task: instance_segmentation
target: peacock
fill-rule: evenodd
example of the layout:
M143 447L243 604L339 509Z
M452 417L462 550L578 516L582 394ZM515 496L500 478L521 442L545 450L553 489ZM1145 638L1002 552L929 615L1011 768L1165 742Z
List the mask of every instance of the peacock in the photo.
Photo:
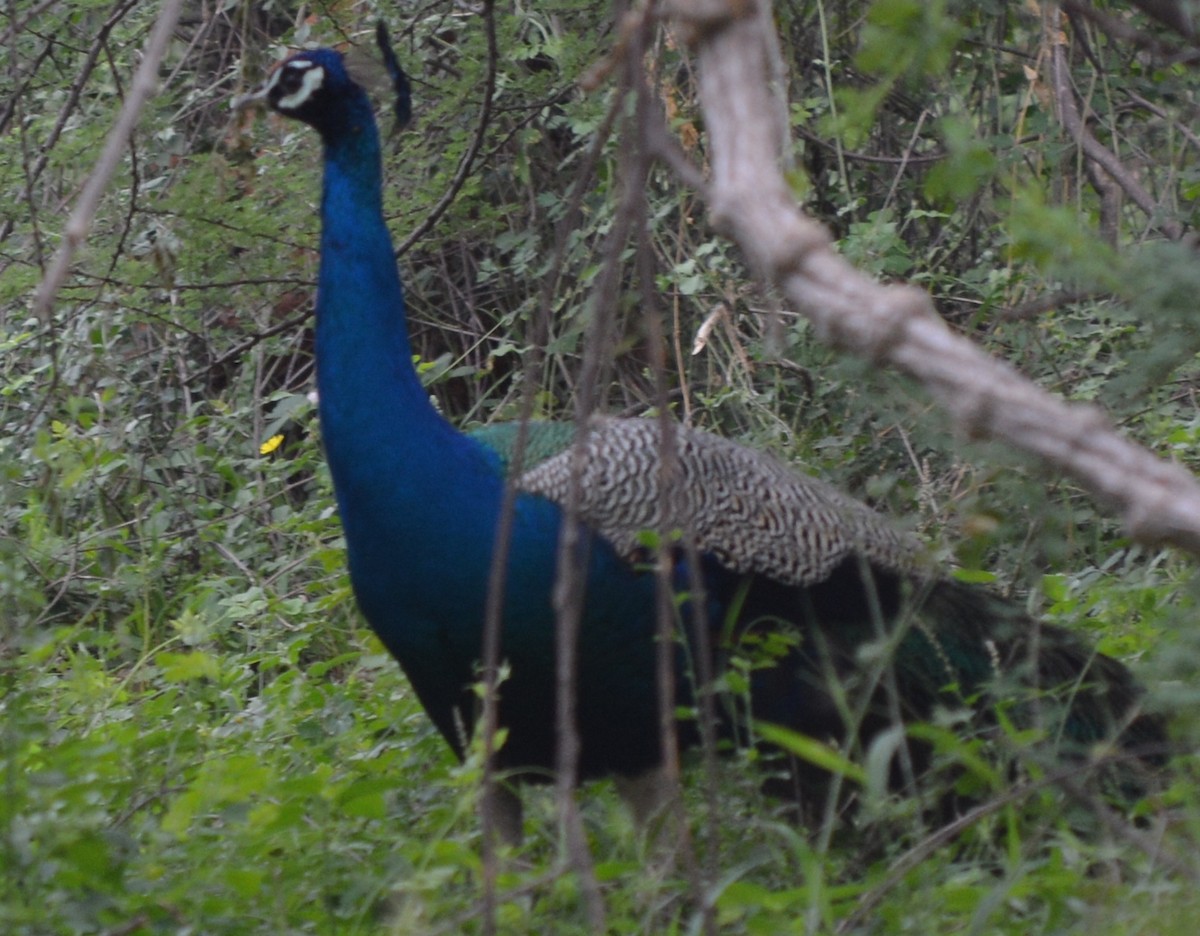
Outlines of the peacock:
M564 560L583 578L576 685L579 777L614 776L632 789L662 765L657 658L658 607L650 530L679 533L659 547L668 550L679 636L671 645L681 745L698 741L696 672L726 675L739 664L745 685L722 693L716 709L720 736L740 743L749 720L861 751L891 726L928 722L940 713L967 711L972 730L993 730L1002 720L1039 730L1063 757L1081 756L1097 742L1152 764L1166 737L1160 717L1142 712L1141 691L1128 669L1066 630L1041 624L995 593L957 581L931 563L920 543L868 507L820 480L797 473L770 455L694 428L647 419L596 418L581 430L563 422L495 425L464 435L435 409L412 364L403 291L382 209L380 139L365 84L336 49L301 51L281 63L260 89L245 97L316 128L324 147L316 334L319 417L358 607L403 670L426 712L454 752L463 758L479 713L477 692L489 579L506 486L519 461L500 612L506 677L499 688L498 719L505 732L496 765L516 779L545 779L556 768L554 586ZM409 115L409 84L380 25L376 38L395 91L398 120ZM902 743L891 772L901 788L930 766L929 750ZM569 502L579 542L559 558ZM502 822L505 837L519 837L519 803ZM804 787L814 770L801 765L788 782ZM671 472L661 470L665 444L673 451Z

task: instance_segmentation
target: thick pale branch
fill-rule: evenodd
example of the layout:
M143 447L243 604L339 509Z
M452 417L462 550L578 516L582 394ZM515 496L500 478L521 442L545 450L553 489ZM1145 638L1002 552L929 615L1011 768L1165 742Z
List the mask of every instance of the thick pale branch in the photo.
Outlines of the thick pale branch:
M969 436L996 439L1035 455L1071 476L1119 512L1131 536L1144 543L1170 543L1200 555L1200 483L1180 465L1162 460L1118 434L1097 407L1066 402L1046 392L944 325L927 294L910 287L880 285L852 267L834 251L827 231L800 211L780 171L784 145L771 83L769 10L748 2L731 3L723 20L716 18L708 2L701 22L691 21L691 5L677 1L670 10L686 26L699 61L701 102L708 131L712 174L708 193L712 221L740 245L762 278L780 289L791 304L810 318L820 336L835 346L894 368L918 380L950 413Z

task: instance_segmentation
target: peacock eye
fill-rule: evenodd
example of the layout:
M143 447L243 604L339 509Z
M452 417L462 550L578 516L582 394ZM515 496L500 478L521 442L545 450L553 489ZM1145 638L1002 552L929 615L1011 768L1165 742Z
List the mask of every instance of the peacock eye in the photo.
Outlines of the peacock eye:
M283 95L291 94L300 89L302 85L302 74L304 73L289 67L284 69L278 85L281 92Z
M293 111L305 104L321 86L324 79L324 70L313 62L303 59L298 59L284 64L277 72L270 89L270 98L275 107L283 112Z

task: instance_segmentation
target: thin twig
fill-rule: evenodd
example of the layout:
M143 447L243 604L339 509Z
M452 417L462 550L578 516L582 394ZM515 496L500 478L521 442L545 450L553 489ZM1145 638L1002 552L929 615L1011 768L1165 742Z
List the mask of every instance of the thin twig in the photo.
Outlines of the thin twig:
M854 910L836 925L835 933L848 933L857 930L869 915L898 884L916 867L984 819L1045 789L1059 787L1095 806L1094 800L1088 798L1072 780L1079 774L1079 765L1071 765L1044 777L1015 785L937 829L911 847L891 863L889 873L882 881L863 894ZM1089 766L1096 768L1111 762L1105 759Z
M1051 80L1060 119L1067 131L1080 147L1086 158L1097 164L1151 220L1170 240L1178 240L1183 234L1183 226L1173 218L1164 218L1161 207L1124 166L1116 155L1098 141L1088 128L1079 111L1070 79L1067 58L1067 40L1061 28L1061 11L1056 7L1048 7L1044 13L1051 52L1050 62ZM1098 188L1103 198L1106 194L1103 188Z
M32 209L34 203L33 198L37 182L48 165L56 142L67 126L70 118L74 113L111 31L135 4L137 0L118 0L106 21L100 26L74 81L60 110L54 126L38 146L39 155L32 165L26 169L26 185L19 200L29 203ZM6 241L16 224L10 217L0 227L0 242Z
M42 0L42 2L26 13L24 17L18 20L14 17L9 28L0 38L0 45L8 44L23 32L27 26L48 9L56 4L59 0Z
M677 551L671 542L674 493L680 481L675 422L667 395L665 348L645 194L655 158L672 165L683 179L698 178L703 188L703 178L667 129L663 108L648 82L644 63L655 21L646 7L625 18L628 34L621 59L623 84L634 91L633 139L639 144L626 151L621 174L630 211L635 212L634 239L643 306L641 316L651 357L660 440L658 473L661 523L656 568L656 672L658 684L658 713L662 774L672 793L666 815L657 817L677 840L663 843L682 856L704 934L712 936L718 931L715 909L709 896L719 873L719 821L716 716L710 626L698 552L684 530L683 557L688 572L686 584L695 667L691 675L675 673L676 633ZM698 705L702 755L705 768L705 845L703 866L696 861L679 792L680 765L676 711L676 682L690 677Z
M102 196L120 161L120 155L135 127L146 102L157 90L156 71L170 41L183 5L183 0L164 0L163 6L143 53L142 61L133 79L123 107L116 124L110 132L104 148L63 232L63 242L41 282L34 303L34 313L42 323L48 322L52 303L68 272L75 253L86 237Z
M434 227L452 203L472 171L490 126L495 97L498 68L498 54L492 57L490 45L494 40L493 0L485 0L479 13L490 26L489 39L489 56L486 69L481 104L474 134L460 160L448 187L428 214L395 249L394 254L398 257L406 253L409 248Z
M1176 63L1194 66L1200 63L1200 54L1193 50L1184 52L1175 44L1137 29L1124 19L1097 8L1081 0L1063 0L1061 7L1072 19L1076 16L1085 18L1093 23L1121 46L1132 46L1149 51L1167 63Z
M506 484L497 524L492 561L490 565L482 644L483 698L479 729L483 747L483 771L479 807L481 823L481 855L483 890L480 912L484 936L492 936L496 931L498 860L497 856L499 793L496 786L496 736L499 726L498 700L504 599L516 495L512 482ZM499 56L492 0L485 0L480 11L485 31L488 57L483 99L475 135L462 159L451 185L422 225L412 232L396 253L402 253L436 222L467 178L490 121ZM518 439L518 458L525 439Z

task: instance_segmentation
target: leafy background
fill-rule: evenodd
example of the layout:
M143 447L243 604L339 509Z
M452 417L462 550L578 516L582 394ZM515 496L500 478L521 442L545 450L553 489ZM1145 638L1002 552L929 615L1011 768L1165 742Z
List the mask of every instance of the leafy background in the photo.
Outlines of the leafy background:
M229 100L297 45L369 42L376 18L387 20L415 85L416 125L388 144L386 211L399 244L420 368L444 413L463 426L514 418L530 381L538 416L572 416L587 323L599 294L618 311L619 336L607 351L600 406L627 415L649 411L656 379L644 319L657 316L666 334L670 399L679 416L802 464L902 519L966 575L1009 593L1135 665L1186 751L1196 738L1195 584L1187 559L1138 547L1075 486L1004 449L960 440L912 384L825 351L805 323L752 283L736 249L708 228L704 206L663 168L644 187L648 237L614 244L630 107L611 77L584 93L577 82L614 47L614 10L584 2L496 7L496 56L491 58L480 11L450 2L190 5L143 118L48 322L31 317L32 295L122 101L158 8L133 2L9 3L3 33L9 94L0 103L0 731L4 794L0 799L0 930L11 933L466 932L481 928L475 763L456 765L352 605L310 391L319 146L303 126L230 113ZM1162 455L1196 463L1200 271L1193 248L1162 236L1164 219L1195 227L1200 197L1195 45L1124 3L1097 4L1135 38L1079 16L1071 22L1070 73L1094 133L1154 195L1157 217L1110 196L1055 117L1038 4L797 1L776 5L796 157L795 193L863 270L927 288L948 321L1058 394L1102 404L1126 432ZM904 802L879 802L831 838L790 824L736 757L720 765L715 818L692 770L688 794L695 822L717 826L715 846L668 864L648 854L606 783L582 798L611 932L1193 932L1200 803L1183 755L1167 789L1138 811L1082 834L1061 790L1002 804L1003 778L993 778L995 809L952 837ZM524 861L505 864L494 923L503 931L589 931L578 879L559 865L552 799L534 794ZM702 166L706 150L691 61L677 36L663 29L647 61L651 84L687 154ZM479 132L488 69L496 73L492 120Z

